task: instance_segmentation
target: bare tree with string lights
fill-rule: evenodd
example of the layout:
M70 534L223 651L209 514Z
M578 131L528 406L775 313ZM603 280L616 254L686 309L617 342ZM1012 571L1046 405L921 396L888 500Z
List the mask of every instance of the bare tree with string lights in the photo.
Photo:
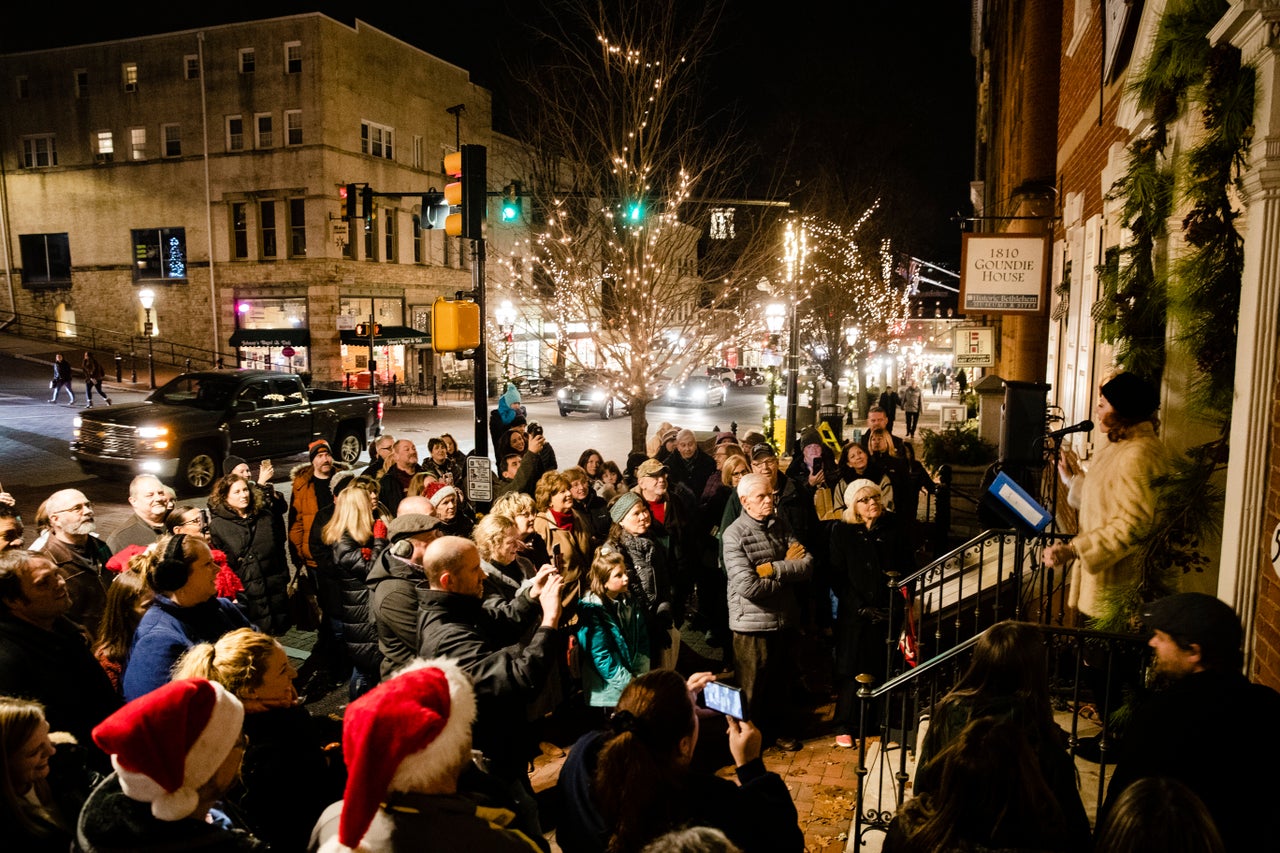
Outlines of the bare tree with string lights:
M616 374L619 395L630 407L633 448L643 448L647 430L646 405L660 393L663 379L680 380L726 342L736 340L744 325L760 325L743 299L777 254L777 211L711 201L725 198L748 159L735 132L710 131L700 109L698 72L718 21L720 6L664 0L605 8L588 0L575 0L560 7L551 31L540 34L550 55L523 77L530 93L528 117L519 123L531 154L522 166L521 189L530 200L531 239L495 259L490 286L498 300L518 286L521 309L555 323L555 361L560 370L603 369Z

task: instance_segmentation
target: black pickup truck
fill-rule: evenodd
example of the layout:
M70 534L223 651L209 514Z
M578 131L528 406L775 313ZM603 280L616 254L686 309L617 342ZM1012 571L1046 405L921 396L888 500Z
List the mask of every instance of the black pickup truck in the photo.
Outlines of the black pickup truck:
M230 454L251 461L292 456L306 451L310 442L320 437L330 442L336 459L352 463L381 431L382 405L376 394L308 389L296 374L254 370L222 370L182 374L151 393L145 401L83 412L75 419L70 451L85 473L154 474L184 492L206 491L221 473L222 461Z

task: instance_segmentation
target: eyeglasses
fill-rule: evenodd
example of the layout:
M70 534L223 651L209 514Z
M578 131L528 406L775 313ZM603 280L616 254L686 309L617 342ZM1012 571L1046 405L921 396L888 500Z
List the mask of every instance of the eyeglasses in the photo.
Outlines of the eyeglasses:
M87 511L90 511L94 508L92 502L86 501L86 502L62 509L48 512L50 516L65 513L73 513L82 514Z
M875 503L879 503L882 499L878 496L873 495L869 496L865 496L857 499L854 502L859 504L871 502Z

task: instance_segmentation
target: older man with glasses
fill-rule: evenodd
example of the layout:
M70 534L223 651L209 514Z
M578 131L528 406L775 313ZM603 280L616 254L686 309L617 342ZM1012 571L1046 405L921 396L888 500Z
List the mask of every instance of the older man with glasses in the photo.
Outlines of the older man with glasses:
M50 524L50 528L35 541L33 549L47 557L57 566L67 585L72 605L67 615L72 621L81 625L92 635L96 635L105 607L106 589L113 578L106 565L112 554L111 549L97 536L93 505L82 492L71 488L55 492L43 504Z

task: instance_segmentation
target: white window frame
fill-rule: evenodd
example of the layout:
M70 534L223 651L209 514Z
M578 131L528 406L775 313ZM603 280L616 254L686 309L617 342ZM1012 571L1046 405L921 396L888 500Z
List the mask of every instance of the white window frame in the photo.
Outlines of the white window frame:
M283 48L284 64L284 74L290 74L301 73L302 69L302 62L301 41L284 42ZM296 62L297 68L291 67Z
M184 56L183 72L186 80L198 80L200 75L199 60L198 54L190 54Z
M420 170L424 168L425 159L424 158L424 138L420 135L414 135L412 145L413 167Z
M91 137L92 148L94 152L95 162L100 163L109 163L114 161L114 147L113 132L108 129L94 132Z
M23 137L23 168L49 168L57 166L56 138L55 134L36 134ZM46 144L43 153L40 149L41 141Z
M229 152L237 152L246 150L243 120L243 115L235 114L237 115L228 115L225 122L226 138L226 150ZM233 122L239 122L239 131L234 130L232 126Z
M254 118L254 140L256 149L269 149L275 147L274 140L274 126L272 113L255 113ZM263 127L264 121L267 126L264 131Z
M162 123L160 127L161 153L162 158L170 159L182 156L181 147L181 127L180 123ZM176 153L170 153L170 141L176 141L177 147Z
M238 65L239 73L244 74L250 74L256 72L256 53L255 48L241 48L238 52Z
M285 110L284 115L285 130L284 133L284 142L285 146L297 146L303 144L302 110Z
M130 149L129 154L129 159L133 161L147 160L146 151L146 131L145 127L132 127L128 129Z
M136 93L138 90L139 74L138 64L135 62L124 62L121 67L121 78L123 91L127 93Z
M1087 30L1092 16L1092 0L1073 0L1074 5L1072 21L1072 36L1066 51L1067 56L1073 56L1082 41Z
M384 159L394 160L394 129L390 127L366 120L361 121L361 153Z

